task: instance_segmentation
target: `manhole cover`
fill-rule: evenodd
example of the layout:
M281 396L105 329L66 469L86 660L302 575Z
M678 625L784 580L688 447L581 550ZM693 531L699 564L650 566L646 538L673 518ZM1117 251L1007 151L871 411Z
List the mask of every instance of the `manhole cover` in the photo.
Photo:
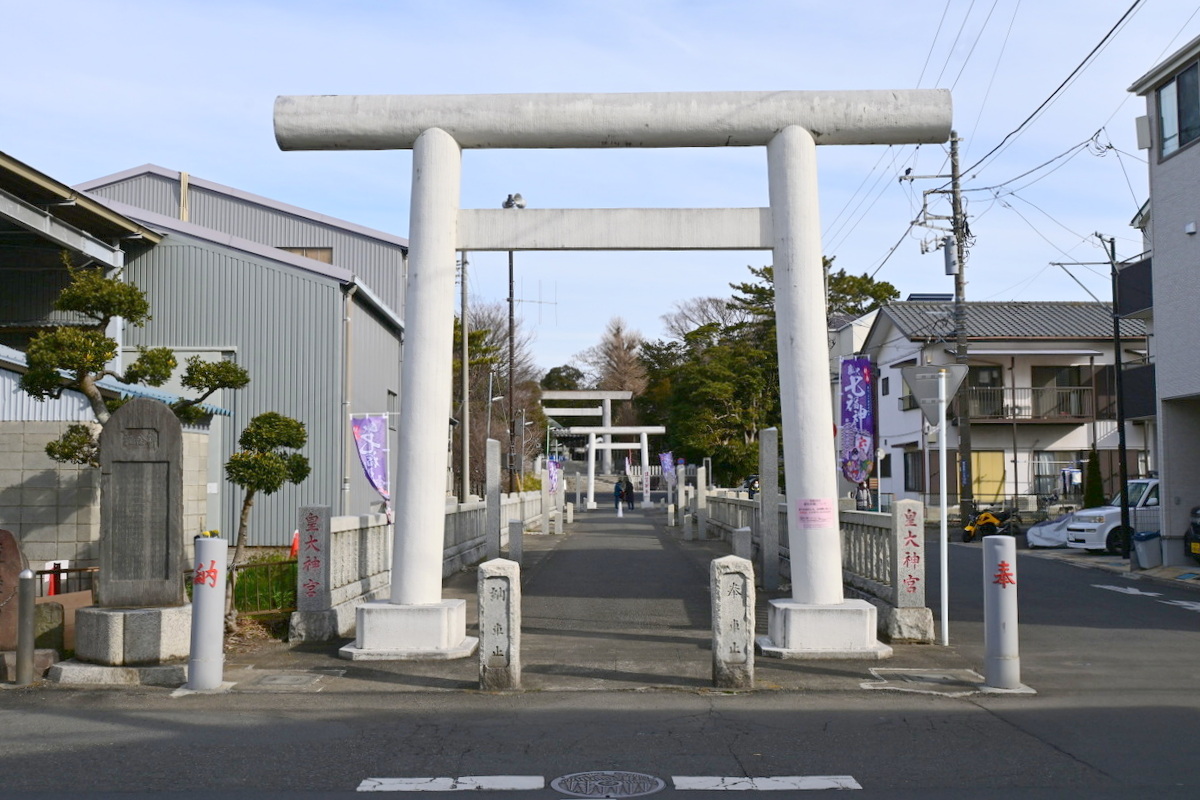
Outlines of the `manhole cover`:
M554 779L551 783L552 788L561 792L579 797L614 798L634 797L658 792L665 787L665 781L650 775L621 771L591 771L564 776Z

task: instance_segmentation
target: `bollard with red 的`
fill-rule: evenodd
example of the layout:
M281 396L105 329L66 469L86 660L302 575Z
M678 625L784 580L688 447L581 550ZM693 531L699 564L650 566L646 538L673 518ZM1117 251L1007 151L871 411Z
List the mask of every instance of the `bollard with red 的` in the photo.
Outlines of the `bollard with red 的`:
M187 689L195 691L209 691L217 689L222 685L224 660L224 608L227 578L228 542L210 534L195 537L195 566L192 590L192 627Z
M1016 545L1013 537L1005 535L993 535L982 538L984 570L984 634L985 644L984 667L984 683L987 687L1008 690L1021 689L1018 635L1017 575L1016 570Z

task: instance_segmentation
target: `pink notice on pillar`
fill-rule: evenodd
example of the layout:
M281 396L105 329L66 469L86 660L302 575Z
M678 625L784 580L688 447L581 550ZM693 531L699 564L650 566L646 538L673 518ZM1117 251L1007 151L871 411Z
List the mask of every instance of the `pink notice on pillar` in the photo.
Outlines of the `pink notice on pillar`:
M837 526L836 504L832 498L809 498L799 500L797 506L797 521L800 529L818 529L833 528Z

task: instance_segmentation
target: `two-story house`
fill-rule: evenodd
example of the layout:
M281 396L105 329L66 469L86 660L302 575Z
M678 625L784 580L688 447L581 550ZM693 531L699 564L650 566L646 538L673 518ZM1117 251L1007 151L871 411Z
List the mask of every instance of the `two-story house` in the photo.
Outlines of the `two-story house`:
M1087 302L967 302L965 306L969 359L966 380L948 409L947 446L950 468L957 476L958 425L962 403L968 403L974 497L977 503L1034 507L1039 496L1070 496L1079 492L1079 471L1093 448L1099 452L1107 490L1115 490L1118 442L1113 368L1118 359L1110 304ZM902 375L903 366L955 364L954 303L949 301L910 301L891 303L878 311L861 350L876 365L877 471L880 492L898 499L917 499L936 504L939 482L937 429L927 422ZM1154 468L1156 454L1142 424L1127 423L1127 464L1130 475L1141 475ZM1145 329L1140 319L1121 321L1120 361L1138 357L1145 352ZM948 475L948 503L958 502L958 481Z
M1200 37L1195 38L1134 82L1129 90L1146 99L1146 116L1137 119L1139 146L1148 152L1150 198L1137 223L1146 231L1152 257L1137 274L1122 270L1121 292L1145 298L1138 313L1150 323L1153 343L1149 353L1155 386L1162 502L1163 563L1170 565L1192 563L1183 546L1182 534L1189 526L1189 511L1200 504L1200 376L1196 346L1200 325L1196 310L1200 307L1200 201Z

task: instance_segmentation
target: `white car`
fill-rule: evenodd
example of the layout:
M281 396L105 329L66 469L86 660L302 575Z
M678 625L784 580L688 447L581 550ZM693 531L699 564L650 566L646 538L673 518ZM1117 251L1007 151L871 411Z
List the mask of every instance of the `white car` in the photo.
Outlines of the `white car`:
M1121 511L1121 497L1119 493L1104 506L1086 509L1075 512L1067 528L1066 543L1068 547L1097 552L1107 551L1112 554L1119 554L1122 544ZM1128 499L1130 534L1160 530L1159 481L1151 478L1128 481Z

